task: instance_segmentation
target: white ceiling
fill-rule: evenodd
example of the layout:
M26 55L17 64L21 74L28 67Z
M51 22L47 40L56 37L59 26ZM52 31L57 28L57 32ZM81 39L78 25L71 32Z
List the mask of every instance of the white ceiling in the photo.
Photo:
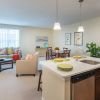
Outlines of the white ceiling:
M55 17L56 15L56 0L0 0L0 23L5 24L19 25L28 26L40 27L47 28L52 28L54 23L56 19ZM78 0L57 0L59 1L58 12L59 16L59 20L61 24L62 25L66 25L74 23L79 22L80 17L79 14L79 5ZM84 0L82 7L82 20L84 20L95 17L100 16L100 0Z

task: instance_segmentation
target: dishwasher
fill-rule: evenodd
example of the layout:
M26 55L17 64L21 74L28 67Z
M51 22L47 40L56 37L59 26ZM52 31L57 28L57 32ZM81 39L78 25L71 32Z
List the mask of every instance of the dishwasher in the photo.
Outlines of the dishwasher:
M71 77L71 100L95 100L95 72L93 71L87 71L89 72L82 73Z

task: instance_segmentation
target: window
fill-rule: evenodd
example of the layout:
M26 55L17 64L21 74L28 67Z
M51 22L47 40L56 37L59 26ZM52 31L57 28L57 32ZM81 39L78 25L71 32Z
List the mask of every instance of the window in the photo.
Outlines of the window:
M19 30L15 29L0 29L0 48L9 47L19 47Z

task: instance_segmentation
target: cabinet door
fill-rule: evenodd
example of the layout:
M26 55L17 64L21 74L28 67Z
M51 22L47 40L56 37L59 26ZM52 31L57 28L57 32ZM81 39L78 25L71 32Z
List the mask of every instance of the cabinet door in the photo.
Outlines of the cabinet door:
M72 84L72 100L95 100L95 80L94 76L91 77L76 83ZM99 100L100 100L100 99L99 98Z
M100 77L96 77L96 100L100 100Z
M96 77L100 77L100 69L96 69L95 71L95 75Z

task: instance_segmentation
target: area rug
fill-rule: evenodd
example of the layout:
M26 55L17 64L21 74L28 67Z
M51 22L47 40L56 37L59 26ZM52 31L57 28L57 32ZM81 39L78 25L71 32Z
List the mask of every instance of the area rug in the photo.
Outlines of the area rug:
M0 73L0 100L41 100L41 96L42 94L40 90L38 93L37 89L38 85L38 80L39 76L38 75L34 77L35 76L22 76L16 77L16 66L14 63L14 68L12 69L8 69L1 72ZM11 65L3 65L3 67L8 67Z

